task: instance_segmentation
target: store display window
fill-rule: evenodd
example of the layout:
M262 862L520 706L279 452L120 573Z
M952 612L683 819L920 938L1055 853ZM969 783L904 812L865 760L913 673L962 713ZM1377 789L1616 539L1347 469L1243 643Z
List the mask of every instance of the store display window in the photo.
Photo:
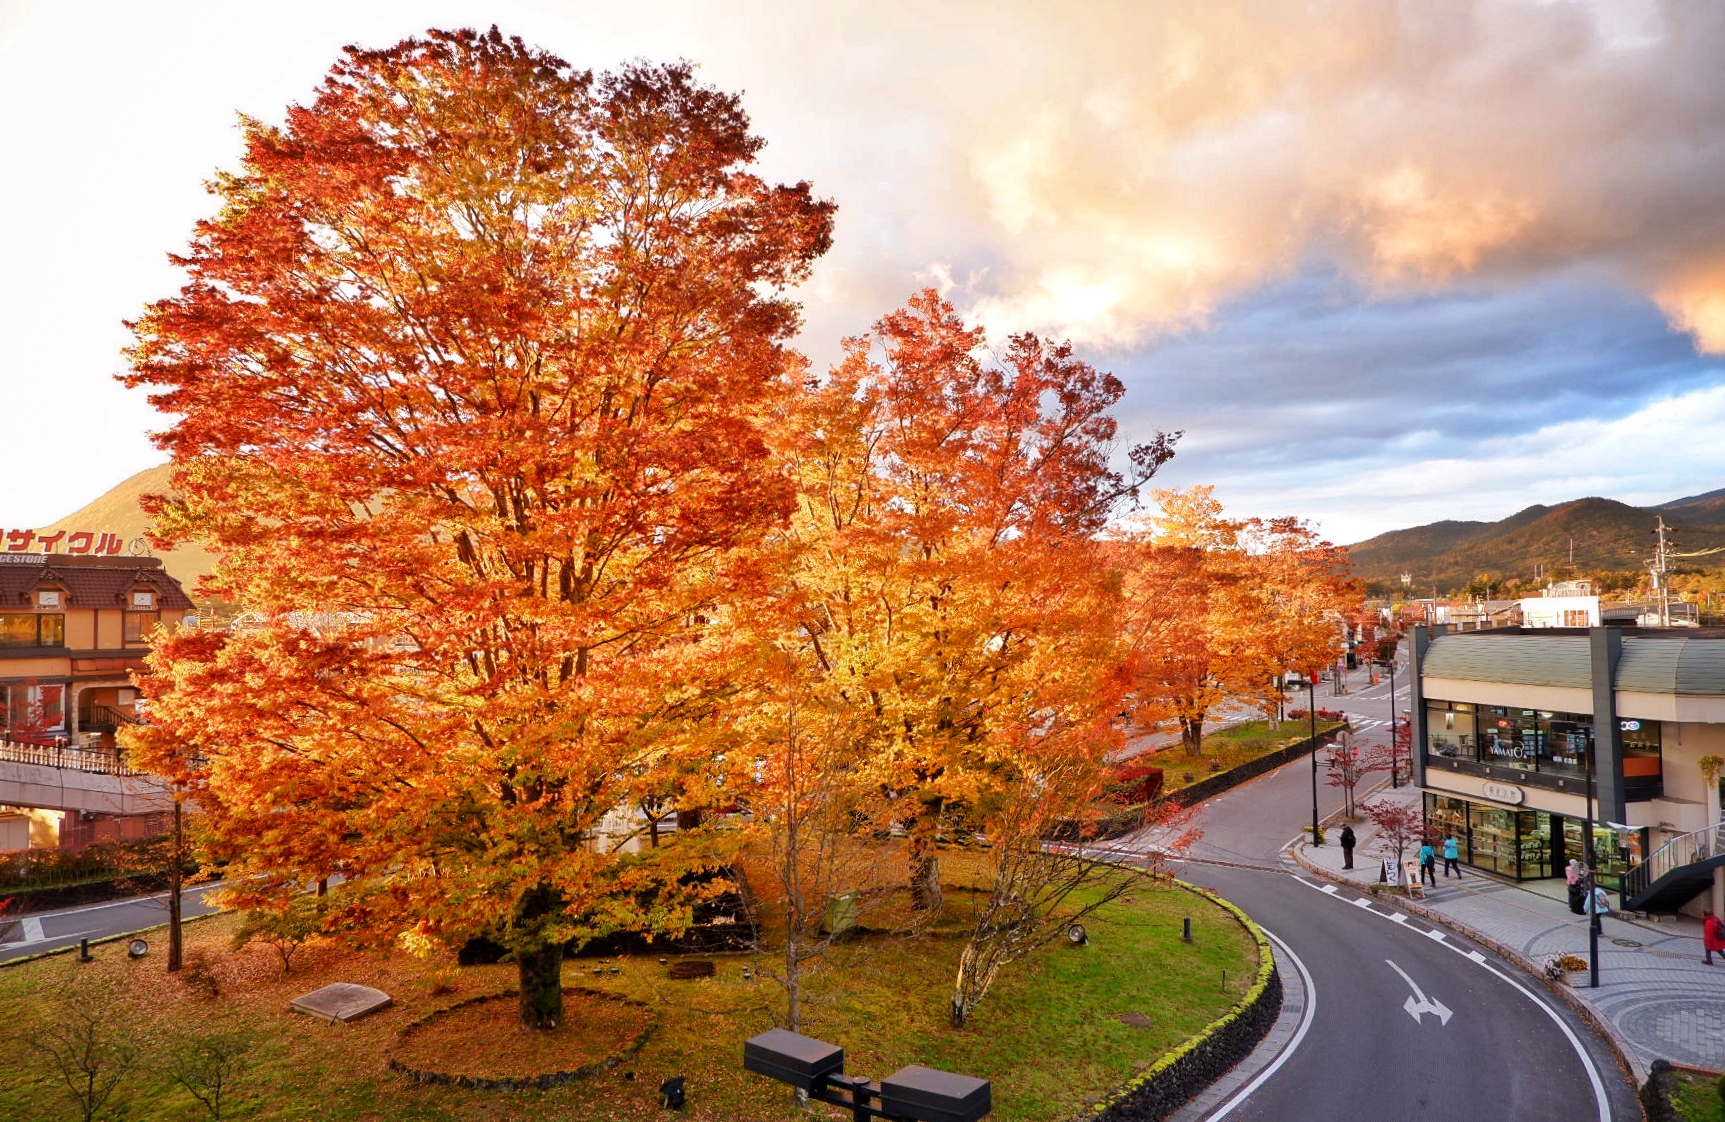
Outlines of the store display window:
M1477 758L1478 741L1474 706L1464 703L1433 701L1427 704L1428 754L1439 758L1473 760Z

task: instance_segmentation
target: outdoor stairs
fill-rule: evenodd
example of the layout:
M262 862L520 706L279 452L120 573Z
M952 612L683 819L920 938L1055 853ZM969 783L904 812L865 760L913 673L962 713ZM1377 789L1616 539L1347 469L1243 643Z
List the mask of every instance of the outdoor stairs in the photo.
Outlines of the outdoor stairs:
M1622 896L1624 911L1675 912L1712 884L1714 870L1725 866L1725 832L1717 825L1674 838L1652 854L1648 860L1627 870L1624 878Z

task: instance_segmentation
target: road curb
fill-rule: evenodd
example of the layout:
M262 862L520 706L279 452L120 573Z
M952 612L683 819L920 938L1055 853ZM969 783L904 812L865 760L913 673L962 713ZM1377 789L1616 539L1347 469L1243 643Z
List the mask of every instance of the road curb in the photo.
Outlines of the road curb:
M0 960L0 970L21 966L53 957L78 952L81 946L76 943L10 959ZM92 948L131 939L146 933L166 929L170 923L165 922L88 940L87 945ZM226 908L181 919L182 926L218 916L230 914Z
M1489 949L1527 974L1570 1007L1605 1040L1638 1089L1646 1083L1648 1074L1629 1042L1608 1018L1570 986L1552 981L1545 976L1543 968L1521 952L1464 923L1414 900L1399 896L1392 899L1396 907L1458 934ZM1364 892L1363 888L1354 880L1340 877L1333 871L1317 865L1299 851L1304 847L1297 843L1285 851L1304 869L1325 880Z

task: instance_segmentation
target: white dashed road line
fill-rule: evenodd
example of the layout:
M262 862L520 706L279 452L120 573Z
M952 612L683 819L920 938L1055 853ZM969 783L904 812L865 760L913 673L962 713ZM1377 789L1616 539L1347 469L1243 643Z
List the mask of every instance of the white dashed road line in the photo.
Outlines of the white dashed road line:
M1543 1011L1558 1027L1573 1048L1587 1073L1596 1100L1598 1122L1611 1122L1610 1107L1602 1077L1593 1060L1576 1034L1551 1005L1512 977L1491 964L1480 952L1447 942L1447 932L1434 927L1421 933L1481 967L1509 985ZM1409 930L1415 930L1404 913L1382 911L1372 907L1366 897L1360 896L1350 902L1372 914L1404 925ZM1295 881L1334 896L1334 885L1320 885L1304 877L1296 876Z

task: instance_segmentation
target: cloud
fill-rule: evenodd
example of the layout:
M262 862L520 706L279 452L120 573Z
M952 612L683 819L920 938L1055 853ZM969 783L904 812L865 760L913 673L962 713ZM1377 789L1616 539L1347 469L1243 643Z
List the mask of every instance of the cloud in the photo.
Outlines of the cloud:
M1075 19L1069 8L1027 3L990 4L988 19L1011 30L964 44L939 71L907 70L909 93L937 98L957 80L970 79L965 105L952 108L951 135L980 220L965 219L989 265L970 297L978 316L996 326L1031 326L1099 346L1129 349L1159 335L1204 327L1227 300L1290 275L1316 251L1380 297L1434 291L1460 280L1513 283L1532 273L1592 261L1656 303L1703 351L1725 351L1725 209L1717 205L1725 171L1725 6L1698 1L1639 5L1476 0L1424 0L1417 4L1259 0L1103 0Z

